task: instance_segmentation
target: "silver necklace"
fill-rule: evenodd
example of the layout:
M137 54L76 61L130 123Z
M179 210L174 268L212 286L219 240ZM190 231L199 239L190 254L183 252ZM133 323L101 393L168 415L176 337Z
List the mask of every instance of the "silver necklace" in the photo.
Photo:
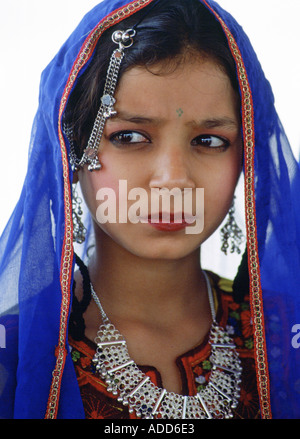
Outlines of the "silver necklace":
M168 391L153 384L148 376L141 371L129 355L126 341L122 335L109 320L96 293L91 285L92 296L100 310L103 319L95 340L97 347L93 361L98 372L107 385L107 391L118 397L118 401L129 408L129 413L135 413L137 417L147 419L221 419L233 417L233 409L237 407L240 394L240 387L242 367L234 342L227 332L217 324L212 289L207 275L204 271L213 322L210 330L209 343L211 347L210 361L213 365L208 384L194 396L185 396Z

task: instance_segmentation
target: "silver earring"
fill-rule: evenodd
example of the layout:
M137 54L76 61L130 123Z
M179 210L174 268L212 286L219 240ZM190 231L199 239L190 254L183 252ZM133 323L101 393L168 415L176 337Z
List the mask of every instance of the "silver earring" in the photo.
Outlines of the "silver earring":
M73 229L73 241L79 244L83 243L85 241L86 229L81 220L81 217L83 213L81 206L82 202L82 200L79 196L77 192L77 185L73 183L72 188L73 195L72 200L72 207Z
M244 239L244 236L242 231L237 224L234 216L235 210L235 204L234 206L235 196L232 205L228 212L228 219L227 221L220 231L221 235L222 246L221 247L221 251L227 255L227 252L230 246L230 254L235 252L239 254L241 253L240 246Z

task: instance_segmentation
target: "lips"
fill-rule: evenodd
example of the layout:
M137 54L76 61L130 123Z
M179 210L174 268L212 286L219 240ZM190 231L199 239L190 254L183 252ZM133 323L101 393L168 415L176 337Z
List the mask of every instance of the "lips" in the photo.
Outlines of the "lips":
M182 213L178 214L171 213L167 214L160 212L159 214L149 215L148 219L148 223L155 228L160 231L173 232L182 230L192 222L187 222L187 220Z

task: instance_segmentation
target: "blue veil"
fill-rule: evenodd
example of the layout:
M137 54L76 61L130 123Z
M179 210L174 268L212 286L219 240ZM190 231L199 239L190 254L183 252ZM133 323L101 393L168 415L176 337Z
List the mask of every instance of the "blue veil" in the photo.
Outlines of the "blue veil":
M152 0L105 0L88 13L43 73L41 80L39 106L33 125L27 173L20 198L0 240L0 322L1 334L5 333L5 340L0 349L0 418L34 419L53 418L84 419L83 407L68 345L68 321L72 302L71 287L73 280L74 261L71 187L72 173L69 163L69 146L62 130L62 119L70 93L92 58L95 45L105 30L130 15L150 4ZM246 270L249 275L249 286L255 345L255 357L262 418L300 418L300 336L296 338L300 320L300 172L275 109L272 91L246 35L234 19L212 0L200 0L222 25L236 64L241 96L244 146L244 164L245 224L247 240Z

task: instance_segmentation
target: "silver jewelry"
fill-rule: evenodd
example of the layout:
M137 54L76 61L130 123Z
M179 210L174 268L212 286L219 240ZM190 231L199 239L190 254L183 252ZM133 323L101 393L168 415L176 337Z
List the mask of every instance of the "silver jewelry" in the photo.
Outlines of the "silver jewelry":
M146 419L220 419L233 417L233 409L237 407L240 394L240 386L242 369L241 362L234 343L226 330L217 324L212 291L210 283L206 273L204 273L206 281L213 322L210 330L209 343L211 347L210 361L213 365L208 384L194 396L185 396L167 391L154 385L148 376L143 373L129 356L126 341L122 335L109 320L96 293L91 285L92 295L100 310L103 322L99 329L95 341L97 348L93 361L96 365L96 369L107 384L107 390L118 397L118 401L128 408L130 413L135 413L138 417Z
M77 191L77 185L73 183L72 188L72 208L73 230L73 238L74 242L81 244L85 241L86 231L86 229L81 220L81 217L83 213L81 206L82 202L82 200L78 194Z
M114 96L117 84L118 76L121 64L124 57L124 50L132 46L134 37L137 32L133 29L129 29L125 31L115 31L112 36L112 41L120 46L112 53L107 73L105 85L100 107L86 148L81 159L78 159L71 142L70 143L71 150L70 159L72 167L74 171L78 170L86 164L88 164L89 171L100 170L102 167L98 157L98 150L103 133L105 123L107 119L116 115L117 113L114 108L114 104L117 102Z
M235 214L235 196L232 205L228 212L228 217L227 221L220 231L221 235L222 244L221 251L227 255L228 250L230 246L230 252L232 253L236 252L237 254L241 254L240 246L244 239L243 233L236 222L234 214Z

